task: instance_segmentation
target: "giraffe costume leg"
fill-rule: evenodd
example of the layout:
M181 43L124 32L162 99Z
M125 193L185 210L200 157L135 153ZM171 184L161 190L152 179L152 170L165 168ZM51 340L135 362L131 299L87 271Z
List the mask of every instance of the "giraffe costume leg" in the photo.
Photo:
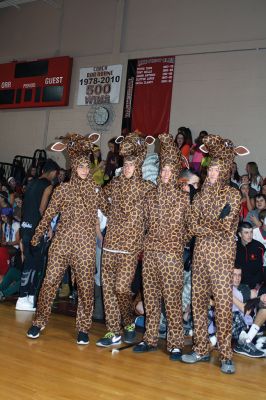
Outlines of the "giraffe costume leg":
M133 280L137 264L137 258L136 254L127 254L104 251L102 261L102 276L106 322L107 330L111 332L119 334L121 327L121 321L123 321L123 325L126 326L132 324L134 320L132 302L131 284Z
M161 309L161 298L164 298L167 319L168 323L167 346L167 350L170 351L175 348L183 349L184 343L183 330L182 307L183 271L182 257L178 254L172 254L161 252L156 253L147 251L144 256L143 275L143 279L146 319L146 331L144 337L144 341L150 345L156 347L158 342L159 336L158 334Z

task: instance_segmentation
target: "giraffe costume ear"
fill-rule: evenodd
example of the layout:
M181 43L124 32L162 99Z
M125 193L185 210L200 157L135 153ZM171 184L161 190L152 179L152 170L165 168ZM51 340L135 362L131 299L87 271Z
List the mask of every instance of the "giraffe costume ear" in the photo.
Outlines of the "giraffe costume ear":
M238 146L234 148L234 151L237 155L242 156L250 154L250 151L244 146Z
M89 140L90 138L93 144L97 142L100 138L100 134L95 132L93 133L92 133L88 136Z
M147 135L149 136L146 136L145 141L147 145L151 145L155 142L155 138L151 136Z
M53 144L50 148L50 150L57 152L61 152L66 149L67 145L65 143L61 142L57 142Z
M120 144L122 143L125 138L123 137L125 136L119 136L115 139L115 143Z
M208 153L208 151L207 147L203 144L198 148L204 153Z

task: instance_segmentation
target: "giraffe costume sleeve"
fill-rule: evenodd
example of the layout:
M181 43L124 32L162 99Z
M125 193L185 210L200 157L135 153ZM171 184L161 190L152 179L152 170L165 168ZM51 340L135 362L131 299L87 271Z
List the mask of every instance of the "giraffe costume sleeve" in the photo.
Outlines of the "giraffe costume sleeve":
M40 239L48 229L50 225L50 223L53 217L60 212L62 203L64 196L64 192L61 187L59 187L54 190L52 197L46 210L45 211L43 216L39 224L35 230L35 232L31 242L32 245L35 246L39 243Z

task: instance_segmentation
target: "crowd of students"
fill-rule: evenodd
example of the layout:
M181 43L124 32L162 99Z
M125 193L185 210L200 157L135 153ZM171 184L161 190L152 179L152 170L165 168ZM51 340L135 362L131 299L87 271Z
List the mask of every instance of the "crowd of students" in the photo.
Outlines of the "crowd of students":
M199 235L197 230L185 228L186 220L190 207L196 192L210 196L205 182L210 182L212 169L218 168L221 177L221 164L213 165L213 157L202 150L208 133L202 130L193 145L190 129L181 126L173 142L161 134L160 141L159 162L157 153L146 155L148 142L133 135L125 146L114 139L109 140L109 151L105 163L101 158L100 149L91 139L87 151L75 154L69 183L65 184L68 174L50 159L44 165L40 176L35 176L34 166L28 173L27 182L20 182L11 177L7 180L2 177L0 195L1 220L0 277L0 301L14 294L19 294L16 306L17 310L35 311L37 302L37 313L27 336L37 338L47 322L52 301L69 263L76 280L79 299L77 326L79 344L87 344L92 310L92 286L94 271L96 265L95 307L102 317L105 311L107 334L97 341L97 345L107 347L122 343L121 327L124 331L123 340L131 344L136 339L134 312L145 317L146 331L143 342L134 347L134 352L156 351L159 335L168 331L167 346L171 360L181 360L188 363L209 360L209 351L202 351L199 343L190 355L182 355L184 325L196 341L200 342L199 328L192 311L206 306L195 302L203 292L200 274L197 279L194 271L194 305L191 299L191 273L195 238L188 243L184 239ZM256 162L247 162L245 175L240 176L235 162L230 164L230 175L224 187L233 187L230 195L240 199L236 206L238 231L231 226L230 238L237 242L231 286L233 321L232 335L234 351L250 357L264 357L266 347L263 339L256 340L257 335L263 328L266 318L265 310L266 304L266 181L260 174ZM75 251L80 257L76 260L58 260L54 247L64 242L61 225L66 211L66 197L54 206L55 200L67 187L73 191L67 203L68 211L73 208L73 215L80 229L70 224L68 234L80 243L84 236L85 216L92 218L85 206L84 214L76 213L78 197L96 205L90 213L98 212L99 221L96 225L97 248L88 254L86 265L93 264L88 270L89 279L79 268L83 263L84 250L79 245ZM222 317L218 310L221 296L217 288L217 293L207 293L209 313L209 334L212 345L217 343L216 333L220 328ZM218 343L222 356L222 372L233 373L234 367L227 349L223 351L223 337L218 333ZM225 256L223 261L216 259L211 268L220 268L220 274L227 261ZM144 180L152 172L154 176L158 175L157 186ZM103 187L95 204L91 200L99 185ZM52 240L48 268L44 280L48 246ZM81 183L88 184L93 179L89 198ZM224 214L218 218L223 221L234 212L225 208ZM202 221L202 230L208 231L208 221ZM165 227L158 225L158 210ZM102 307L101 284L103 284L104 312ZM141 142L142 150L136 152L136 143ZM194 261L200 258L198 244ZM90 281L89 290L85 290L84 281ZM213 192L214 201L220 196L220 192ZM54 233L58 228L57 240L53 239ZM144 245L143 269L141 253ZM107 231L105 224L105 213L107 217ZM91 231L92 221L86 231ZM201 292L196 295L196 286ZM84 205L82 200L79 211Z

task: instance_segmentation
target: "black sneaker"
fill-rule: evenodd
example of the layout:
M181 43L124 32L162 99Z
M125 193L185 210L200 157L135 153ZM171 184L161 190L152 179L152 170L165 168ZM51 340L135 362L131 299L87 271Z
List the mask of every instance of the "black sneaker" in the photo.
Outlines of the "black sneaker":
M248 343L246 342L242 343L238 343L234 346L233 351L239 354L245 355L252 358L260 358L264 357L264 352L261 351L257 349L253 343Z
M178 348L173 348L170 352L170 354L169 359L173 361L181 361L182 354L180 349Z
M142 342L141 342L137 345L133 347L132 351L136 353L149 352L155 351L157 350L157 346L153 346L148 344L148 343L144 341Z
M104 337L99 339L96 343L97 346L102 347L108 347L113 345L117 345L122 343L121 338L121 336L112 332L107 332Z
M77 340L77 344L81 345L85 345L89 344L89 338L88 334L80 331L78 333Z
M132 324L128 325L124 328L124 342L127 343L133 343L136 337L135 323Z
M27 337L28 337L32 339L37 339L40 335L41 330L45 329L43 328L42 328L32 325L30 329L29 329L27 333Z

